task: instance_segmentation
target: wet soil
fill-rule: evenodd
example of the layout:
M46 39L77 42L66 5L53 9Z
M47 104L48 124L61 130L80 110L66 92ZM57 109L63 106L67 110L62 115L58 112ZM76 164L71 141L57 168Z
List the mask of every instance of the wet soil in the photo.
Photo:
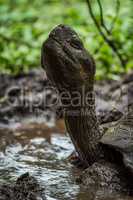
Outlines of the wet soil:
M82 170L77 168L70 164L68 157L72 153L74 149L69 137L66 133L63 119L61 117L61 109L59 105L49 106L49 101L55 101L56 97L55 93L49 89L49 84L43 71L39 70L35 70L26 75L22 74L21 76L15 77L7 75L0 75L0 185L13 185L17 179L19 177L23 174L29 172L41 186L43 188L45 188L45 196L47 200L88 200L95 199L116 200L133 199L124 195L116 194L111 194L107 191L98 191L94 188L87 189L76 182L77 177L82 173ZM132 104L133 94L133 84L132 75L123 78L119 81L103 81L97 83L95 89L97 98L96 103L97 113L102 123L110 122L114 120L118 120L128 109L128 105Z
M6 184L0 185L0 200L25 200L23 199L30 200L35 200L39 199L42 200L46 200L44 190L39 184L35 178L28 173L24 173L26 174L23 174L18 178L14 184Z

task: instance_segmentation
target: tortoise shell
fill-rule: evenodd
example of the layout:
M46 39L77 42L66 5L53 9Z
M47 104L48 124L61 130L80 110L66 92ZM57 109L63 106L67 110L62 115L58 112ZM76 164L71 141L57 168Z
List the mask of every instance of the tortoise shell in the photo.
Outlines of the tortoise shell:
M133 174L133 110L127 114L120 119L114 127L108 129L106 132L103 136L100 142L105 145L115 150L121 154L123 163L124 163L125 167L127 167Z

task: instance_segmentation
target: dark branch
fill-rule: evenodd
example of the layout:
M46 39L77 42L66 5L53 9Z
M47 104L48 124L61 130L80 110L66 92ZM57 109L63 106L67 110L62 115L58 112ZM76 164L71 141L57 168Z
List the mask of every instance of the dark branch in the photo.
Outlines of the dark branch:
M100 16L101 26L105 29L106 33L110 36L113 36L111 35L115 25L116 21L117 20L120 8L120 1L118 0L116 0L116 9L115 14L116 12L115 16L112 21L109 30L107 27L104 20L103 14L103 10L102 5L100 0L97 0L99 7L100 12ZM104 43L103 40L99 46L100 47L96 49L95 52L96 53L99 51L102 46L103 46ZM118 47L122 49L122 44L121 44L117 42L117 44L120 46Z
M110 35L110 31L107 27L104 21L103 13L102 4L101 6L101 1L99 0L97 0L99 6L100 14L100 19L101 25L104 29L108 35Z
M100 0L97 0L100 12L100 19L101 25L104 29L108 35L111 35L113 29L116 21L117 20L120 8L120 1L118 0L116 0L116 13L115 11L116 14L112 21L110 28L107 28L107 27L104 20L103 14L103 10L102 5Z
M119 14L120 6L120 1L118 0L116 0L116 11L115 12L116 14L113 20L110 28L110 32L112 32L113 29Z
M86 0L88 7L90 15L92 19L95 24L95 25L97 28L100 34L106 43L110 46L113 51L117 56L120 61L121 65L125 68L126 61L125 60L121 54L120 54L119 50L118 50L114 40L113 39L109 39L104 32L103 32L101 27L97 21L95 16L92 10L92 9L91 5L90 0Z

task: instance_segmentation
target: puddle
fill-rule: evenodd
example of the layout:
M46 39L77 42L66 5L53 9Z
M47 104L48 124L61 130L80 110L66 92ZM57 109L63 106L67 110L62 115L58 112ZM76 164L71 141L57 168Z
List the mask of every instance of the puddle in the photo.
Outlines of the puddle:
M108 200L110 199L114 200L127 199L124 197L108 197L108 194L100 194L90 190L90 191L80 187L75 181L75 177L80 173L80 170L71 165L68 160L68 156L72 153L74 149L72 144L68 136L64 134L65 130L63 121L59 120L54 127L54 124L48 124L35 122L33 123L25 120L22 124L17 124L12 126L6 127L1 127L0 130L0 182L10 182L15 181L17 177L26 172L29 172L36 177L41 184L45 187L45 191L47 200L81 200L104 199ZM127 198L128 200L131 198Z

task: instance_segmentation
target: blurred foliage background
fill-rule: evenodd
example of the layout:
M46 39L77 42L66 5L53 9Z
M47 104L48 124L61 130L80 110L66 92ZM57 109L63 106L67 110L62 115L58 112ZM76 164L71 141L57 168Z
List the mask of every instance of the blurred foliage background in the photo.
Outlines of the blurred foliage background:
M120 54L126 57L126 66L122 66L116 55L103 39L99 33L91 17L90 17L88 8L85 0L34 0L30 1L26 0L0 0L0 72L4 72L16 74L23 72L28 72L29 69L40 66L40 52L42 43L46 38L51 29L58 24L63 23L72 26L77 31L84 42L87 49L89 50L96 60L97 64L97 79L107 78L117 79L120 73L124 73L133 68L133 60L132 56L133 48L133 16L132 12L133 8L133 0L119 0L120 5L118 9L117 0L101 0L103 11L103 16L107 27L111 30L111 34L109 37L113 38L119 45L121 43ZM91 0L93 11L98 22L100 23L100 14L97 0ZM111 27L113 22L114 22L113 27Z

